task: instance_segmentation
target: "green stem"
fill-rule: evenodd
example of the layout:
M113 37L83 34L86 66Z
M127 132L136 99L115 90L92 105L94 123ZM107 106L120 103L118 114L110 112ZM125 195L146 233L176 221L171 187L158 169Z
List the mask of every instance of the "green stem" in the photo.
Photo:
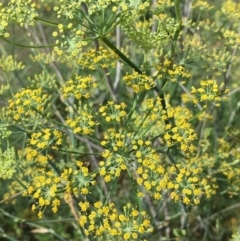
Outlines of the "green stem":
M143 119L139 126L137 131L135 132L134 137L136 136L138 132L141 128L145 121L152 111L152 107L151 109L149 109L148 113L146 115ZM157 101L157 100L156 98L153 105L155 106L155 105Z
M27 186L24 185L26 184L24 184L15 176L13 176L13 179L19 183L24 189L27 189Z
M99 156L102 154L96 153L87 153L83 152L71 151L60 149L57 150L60 152L68 153L72 154L85 155L90 155Z
M110 199L111 194L113 190L113 187L117 187L115 186L116 182L116 179L117 181L116 175L113 180L113 182L111 186L105 201L104 205L106 205L107 204L109 199Z
M189 120L188 122L190 122L196 118L203 113L206 109L203 108L202 110Z
M142 208L142 204L140 200L140 199L137 194L138 194L138 191L136 181L135 181L131 172L128 167L126 170L130 179L130 181L131 183L137 198L139 210L140 210L144 209Z
M35 17L34 20L38 21L51 26L56 26L54 27L58 26L58 23L56 23L42 19L38 17Z
M24 45L13 42L3 37L0 37L0 38L6 42L11 44L15 46L27 48L44 48L51 47L59 45L57 44L44 45L36 46Z
M176 13L176 18L179 25L177 30L176 31L174 35L173 41L171 49L171 58L173 58L175 54L175 49L177 40L182 26L182 18L180 8L179 0L174 0L175 11Z
M139 95L136 94L134 97L133 103L128 115L127 116L125 123L126 128L125 129L125 130L127 134L129 123L130 125L130 121L131 117L136 109L136 106L139 99Z
M140 74L142 74L142 71L128 58L118 49L104 36L100 37L100 39L110 48L124 61L130 66L137 72Z
M179 23L179 29L181 27L182 23L182 18L180 10L180 7L179 0L174 0L175 9L176 13L177 22Z

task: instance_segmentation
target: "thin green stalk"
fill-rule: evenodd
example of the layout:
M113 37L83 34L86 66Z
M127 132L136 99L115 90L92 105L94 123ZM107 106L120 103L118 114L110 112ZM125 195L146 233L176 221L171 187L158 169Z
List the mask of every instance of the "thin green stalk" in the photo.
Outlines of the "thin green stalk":
M44 48L51 47L59 45L59 44L42 45L37 46L33 45L25 45L16 43L7 39L3 37L0 37L0 39L4 40L6 42L11 44L15 46L27 48Z
M190 122L195 119L205 111L206 109L203 108L202 110L189 120L188 122Z
M64 218L60 219L55 219L41 220L35 221L35 223L53 223L66 222L70 222L75 221L75 218Z
M149 115L152 111L152 109L149 109L149 110L146 115L143 119L139 126L137 131L134 133L134 138L136 136L138 132L141 128L143 124ZM154 103L154 107L157 101L157 99L155 99Z
M117 181L116 175L113 180L113 182L111 186L105 201L104 205L106 205L107 204L109 199L110 199L111 194L113 190L114 185L116 188L115 184L116 186L116 179Z
M56 23L42 19L38 17L36 17L33 19L39 22L41 22L48 25L56 27L58 26L58 23Z
M129 119L130 120L132 115L136 109L136 106L139 99L139 95L136 94L134 97L133 103L130 111L128 115L127 116L126 120L125 124L126 122L125 126L126 126L125 130L127 133L129 123Z
M102 36L103 34L103 29L104 27L102 26L106 25L104 23L105 17L105 13L104 8L101 12L100 21L99 22L99 26L100 34L98 35Z
M6 80L8 85L11 86L10 79L9 79L7 74L4 72L3 71L3 75ZM12 96L14 96L13 92L11 87L10 86L9 90Z
M142 204L140 200L140 197L137 195L138 193L137 185L135 180L131 172L128 167L127 168L126 170L130 179L130 181L132 185L134 192L135 192L138 204L139 210L143 210Z
M24 223L30 226L30 227L39 228L46 228L42 226L29 221L27 221L23 219L21 219L8 213L4 210L1 208L0 207L0 212L5 216L12 219L15 223L18 222ZM50 233L56 237L60 240L63 241L67 241L59 235L52 229L48 229ZM13 240L15 241L15 239L10 239L8 240Z
M104 31L110 29L108 28L112 28L110 27L114 24L112 23L115 23L118 16L119 15L113 14L111 14L111 15L107 21L106 26L105 25L103 29Z
M13 176L13 179L19 183L24 189L27 189L27 186L24 185L26 184L24 184L15 176Z
M2 239L4 240L17 241L18 241L18 240L11 237L4 233L4 235L3 233L0 237L4 238Z
M179 0L174 0L175 11L176 13L176 17L178 24L178 28L175 33L174 36L172 45L171 50L171 58L173 58L175 54L176 43L182 26L182 18L180 9L180 5Z
M81 155L92 155L101 156L101 154L97 153L88 153L82 152L72 151L60 149L58 149L58 151L66 153L74 154Z
M91 26L94 26L94 24L88 16L87 14L83 13L83 16Z
M111 49L125 62L137 72L140 74L142 74L142 71L128 58L117 48L104 36L100 37L100 39Z
M174 4L175 8L177 21L179 24L179 29L181 27L182 23L182 18L180 9L180 5L179 0L174 0Z

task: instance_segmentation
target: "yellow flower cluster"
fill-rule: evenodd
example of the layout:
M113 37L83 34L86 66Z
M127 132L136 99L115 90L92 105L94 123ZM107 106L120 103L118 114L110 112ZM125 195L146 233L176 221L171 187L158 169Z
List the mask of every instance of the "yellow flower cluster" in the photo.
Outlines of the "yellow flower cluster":
M57 14L57 18L59 18L63 17L69 19L73 19L74 15L74 9L80 9L81 5L81 1L77 1L71 2L62 0L58 1L60 2L59 6L54 6L54 9L53 9Z
M97 87L97 85L92 76L80 76L76 75L76 77L73 81L73 79L68 80L61 90L63 93L63 97L66 98L72 96L76 98L77 99L85 98L89 98L91 90Z
M168 182L169 182L167 174L165 173L165 169L163 165L161 163L159 155L149 146L149 142L142 142L140 139L137 143L142 147L138 147L135 154L138 163L138 167L136 171L137 176L136 177L136 181L139 186L141 188L138 192L138 196L140 197L144 196L144 193L149 193L153 198L158 200L162 198L161 190L166 190L168 187ZM145 149L144 151L142 150Z
M229 90L222 84L219 86L216 81L211 79L212 80L204 80L200 81L200 86L202 87L196 88L193 85L191 88L191 92L182 94L182 101L185 103L189 102L193 102L195 104L202 102L204 103L207 102L211 102L216 106L220 106L220 102L223 101L227 100L227 98L226 94L227 94ZM205 108L207 107L206 103L203 107Z
M144 234L150 233L153 229L145 211L139 211L135 208L129 203L123 207L123 213L120 213L115 207L114 203L104 204L99 201L94 203L93 207L90 206L90 203L85 201L86 202L80 202L79 204L81 211L81 215L79 219L79 225L83 228L86 235L94 234L95 237L104 237L106 236L111 239L115 238L119 238L122 240L138 240Z
M58 62L62 62L63 59L61 57L57 56L55 52L45 53L39 52L41 53L37 53L34 55L30 55L31 60L34 62L40 62L46 64L50 64L54 62L54 61Z
M99 110L99 112L106 120L108 122L116 120L118 122L120 122L122 118L126 116L127 114L125 110L126 106L126 104L122 102L123 103L117 104L112 101L108 101L107 105L102 105Z
M165 59L163 64L159 65L156 67L157 73L157 78L159 79L163 79L163 78L171 81L174 82L182 80L181 83L185 83L185 79L189 79L191 78L191 74L181 65L172 64L170 60L166 59Z
M169 131L164 134L164 139L168 147L175 145L176 143L180 143L180 149L183 151L188 151L186 150L192 151L194 150L194 146L193 145L189 145L193 140L197 138L197 136L194 131L194 129L192 129L190 123L186 122L184 123L183 123L179 126L172 127ZM172 125L170 124L166 126L169 128Z
M0 36L4 36L6 38L10 36L11 35L7 32L6 31L8 24L9 26L7 19L8 21L8 16L4 9L5 8L2 8L3 3L0 3L0 11L1 9L0 14Z
M60 175L57 174L52 171L46 171L44 170L33 174L33 180L24 193L24 195L29 195L33 197L36 201L36 203L32 205L32 210L39 210L38 214L39 218L42 218L43 213L47 206L52 206L52 210L54 213L58 211L58 207L60 204L60 199L64 198L66 202L71 198L72 194L78 196L79 194L86 195L90 193L89 188L90 185L94 185L95 183L94 179L96 175L94 174L89 174L88 168L80 161L76 161L75 165L73 165L73 168L65 168Z
M103 175L105 181L108 182L116 177L120 176L120 174L122 170L126 170L129 159L126 154L130 149L130 145L129 147L130 142L131 134L123 135L125 134L116 133L114 133L114 131L109 133L109 132L105 134L104 140L100 144L105 148L101 155L105 159L99 163L100 166L99 173L102 177Z
M218 50L214 49L210 52L207 53L204 57L209 63L209 67L207 70L207 72L212 73L214 70L214 76L221 76L221 73L227 71L226 61L229 62L233 61L232 60L232 57L230 52L225 50L226 47L225 46Z
M225 15L225 17L235 20L239 20L240 18L240 3L238 3L232 0L228 0L224 1L222 5L222 9L221 9L222 11Z
M231 45L229 46L234 46L234 47L239 44L240 44L240 37L238 32L233 30L225 29L226 28L222 29L222 33L226 42L226 44Z
M25 148L24 148L23 152L20 152L20 154L21 156L26 158L27 161L32 161L37 162L43 164L47 164L48 156L46 156L42 154L37 150L35 148L27 147Z
M16 171L16 167L17 167L15 151L13 147L11 148L9 148L4 152L3 153L0 147L0 161L1 165L0 172L0 178L5 179L11 179Z
M200 82L200 86L202 87L196 89L193 85L191 88L191 94L194 95L193 103L197 104L196 103L204 101L215 102L213 103L217 106L221 105L218 103L223 100L227 100L225 96L222 96L228 92L228 91L229 90L225 89L223 83L220 87L215 80L211 79L209 80L203 80Z
M152 152L151 146L150 148L151 142L149 141L144 141L141 139L134 139L133 134L129 133L125 134L115 133L114 131L108 130L104 137L104 139L100 144L105 148L101 156L105 159L99 163L100 167L99 172L100 175L104 176L104 181L108 182L116 177L120 176L120 173L128 168L131 163L135 160L138 160L139 163L141 163L145 157Z
M36 11L36 4L31 2L33 1L31 0L12 0L8 3L7 7L3 7L3 3L0 3L0 36L3 36L2 35L6 38L10 36L9 32L6 32L6 29L9 24L10 20L19 23L20 26L23 26L24 24L28 24L32 26L34 25L34 19L39 15Z
M149 147L145 149L145 153L138 148L136 155L139 165L136 171L137 175L136 180L137 184L145 190L144 192L139 191L138 196L144 196L144 193L148 193L155 199L161 199L162 195L162 191L169 190L171 194L171 198L176 201L181 201L186 204L190 204L194 203L196 205L200 203L199 199L205 188L206 188L207 180L200 180L199 174L201 173L201 168L183 165L178 164L168 167L164 167L161 163L159 156L155 151Z
M54 213L58 211L58 207L60 204L60 200L57 193L59 188L59 184L61 183L61 178L55 174L54 173L53 171L43 171L37 175L33 178L32 184L28 186L28 188L24 195L31 195L33 198L37 200L37 203L32 205L32 209L33 211L37 209L41 210L38 213L39 218L42 218L43 212L46 207L47 206L52 205L52 210Z
M201 10L205 10L205 11L209 10L213 8L213 6L211 6L208 2L204 0L199 0L201 1L197 0L199 1L193 1L193 3L192 7L195 8L199 8Z
M103 176L105 181L108 182L116 177L120 176L121 171L128 169L132 161L137 160L136 176L135 179L139 187L138 196L140 197L144 196L147 191L154 199L161 199L161 192L164 190L170 190L172 199L176 201L181 201L186 204L192 203L197 204L200 202L199 198L207 182L206 180L200 180L199 174L202 170L199 168L195 168L177 164L176 166L172 166L166 169L161 163L159 155L155 150L151 148L151 142L140 139L132 140L130 135L128 136L128 140L124 140L124 135L117 134L115 135L116 141L112 137L110 141L105 140L101 142L102 145L109 148L105 149L101 155L106 159L100 162L99 174ZM191 149L191 145L189 148L186 143L185 147ZM190 129L188 125L185 131ZM182 139L179 143L184 143Z
M89 42L84 40L84 31L80 30L78 25L75 29L72 23L69 23L66 27L62 24L58 24L58 28L59 32L55 31L51 34L55 37L58 37L56 41L56 46L54 47L54 51L58 56L62 56L64 52L68 54L65 56L69 59L76 59L79 55L81 52L82 48L88 44L88 43ZM69 33L69 37L68 39L64 33L66 30L70 31ZM57 36L61 34L60 38ZM72 11L70 14L73 15Z
M48 128L46 129L44 129L39 132L36 132L32 134L30 140L29 138L29 143L30 145L35 147L40 151L50 147L53 149L58 149L58 146L62 144L62 133L57 130L50 131L52 130Z
M170 177L172 181L168 184L169 186L172 190L171 194L171 198L176 201L177 201L181 200L184 204L188 204L193 203L196 205L200 203L199 199L207 185L207 179L199 180L198 174L203 170L200 168L194 168L193 166L185 167L179 164L175 165L177 166L171 166L168 172Z
M93 70L94 70L98 67L96 66L100 66L103 68L115 67L116 66L116 62L119 58L117 54L113 51L110 49L104 49L104 48L100 46L98 50L92 49L81 54L81 55L78 61L78 64L83 67L86 68Z
M87 107L88 106L82 106L84 107L80 108L77 114L77 117L73 118L75 117L68 118L66 121L67 126L74 131L72 132L76 134L91 135L94 131L94 127L95 127L97 123L92 119L94 118L92 113L91 112Z
M28 81L32 84L30 85L36 88L58 89L58 85L56 76L54 75L56 74L52 74L45 72L47 71L43 71L39 74L37 74L32 77L33 78L28 78Z
M88 168L84 163L80 161L76 161L75 165L75 169L71 168L65 168L63 171L61 175L61 179L66 183L64 196L65 200L69 200L73 193L76 197L80 194L85 196L88 194L90 194L89 187L95 185L96 183L95 179L96 175L95 173L90 173Z
M23 89L19 92L14 95L12 99L9 100L9 105L7 113L8 115L13 116L13 119L17 121L21 120L22 122L31 123L33 120L36 124L38 119L42 119L42 115L46 109L46 105L50 98L49 94L44 93L42 89L38 88L39 89Z
M144 74L139 74L139 73L134 71L132 74L127 74L123 77L123 81L125 81L127 85L131 87L135 93L137 93L141 92L145 90L148 90L154 87L155 85L154 80L150 77Z
M147 53L152 49L162 49L162 44L168 40L172 37L179 27L179 23L173 18L169 17L162 18L163 9L167 6L162 4L162 3L154 5L150 5L149 1L142 2L140 1L131 1L131 5L126 7L126 14L122 16L124 17L124 21L121 22L121 26L127 36L135 43ZM150 15L148 14L151 13L151 17L146 18L142 16ZM145 20L143 21L135 21L140 18ZM124 1L122 5L126 5L126 1ZM155 26L153 30L152 26Z
M12 72L14 71L23 69L25 67L22 62L17 62L12 55L6 56L3 55L0 59L0 69L1 69L5 72Z

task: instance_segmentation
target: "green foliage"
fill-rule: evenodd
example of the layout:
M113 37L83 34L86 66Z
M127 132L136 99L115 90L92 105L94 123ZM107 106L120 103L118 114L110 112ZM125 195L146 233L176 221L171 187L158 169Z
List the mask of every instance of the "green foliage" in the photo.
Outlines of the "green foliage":
M0 166L1 190L0 227L0 237L9 240L126 240L187 240L191 241L226 240L239 240L239 206L238 197L240 189L240 127L238 121L240 101L238 95L240 74L239 69L240 59L238 55L240 40L239 34L240 4L233 0L222 1L170 0L147 1L117 0L50 0L34 1L12 0L0 2L0 50L2 55L0 59Z

